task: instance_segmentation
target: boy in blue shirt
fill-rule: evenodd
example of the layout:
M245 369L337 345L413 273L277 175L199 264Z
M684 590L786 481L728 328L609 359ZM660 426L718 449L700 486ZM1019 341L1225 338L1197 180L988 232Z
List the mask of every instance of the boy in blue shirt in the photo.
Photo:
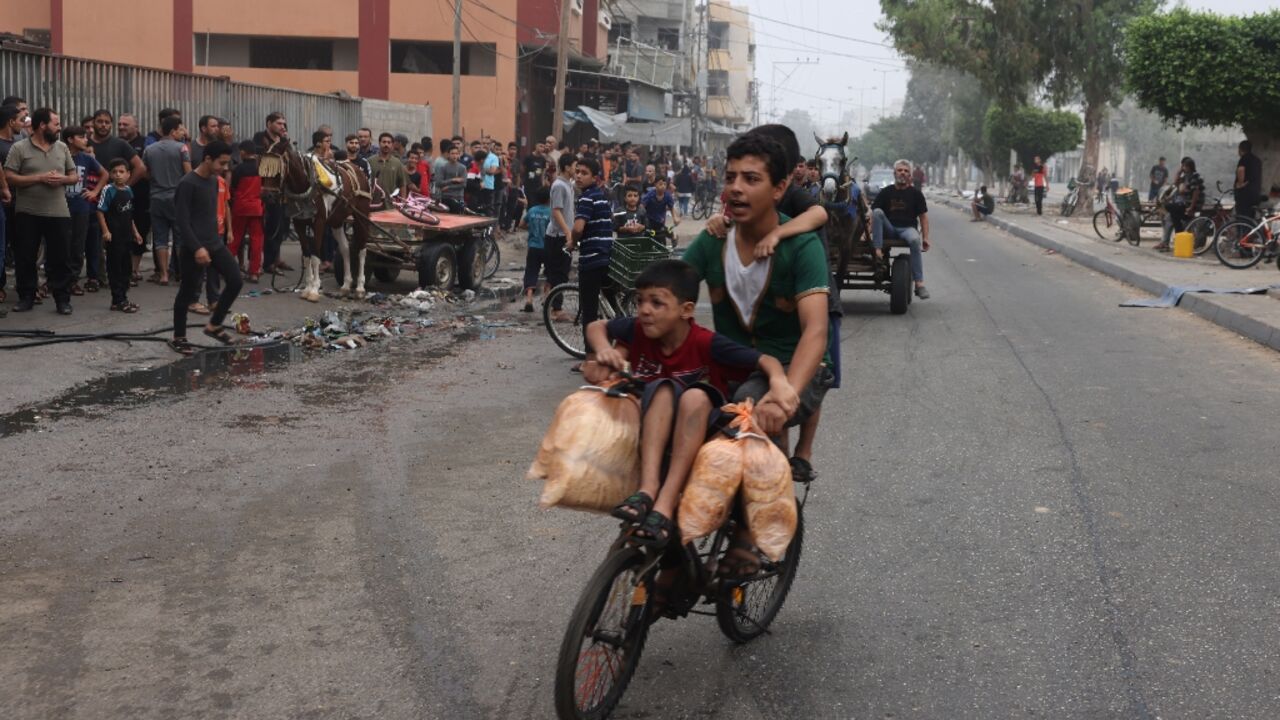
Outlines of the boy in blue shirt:
M579 298L584 340L587 326L599 317L599 300L601 291L612 292L612 288L608 281L608 268L612 249L613 231L611 204L599 186L600 166L594 158L587 157L578 159L575 174L576 185L581 193L576 204L572 243L580 248L579 259Z
M99 289L101 274L100 264L101 248L97 225L93 220L99 193L106 180L103 168L89 151L87 132L83 126L73 126L62 130L61 138L73 155L73 160L80 178L76 184L64 186L71 219L71 250L69 256L69 264L72 295L82 295L84 291L95 292ZM78 281L82 267L86 268L86 284L82 289Z
M675 209L675 201L674 196L669 190L667 179L659 176L655 181L654 187L644 194L641 203L644 209L649 229L654 231L656 237L665 243L669 235L666 225L667 214L671 213L675 225L679 225L680 219L678 213Z
M550 190L544 187L533 188L529 201L530 206L521 221L520 226L528 229L526 261L523 284L525 303L521 311L530 313L534 310L532 302L540 271L546 264L545 234L551 219L550 200ZM544 283L544 294L548 289Z
M143 237L134 223L133 193L128 184L130 173L129 163L122 157L111 160L109 174L111 182L100 195L97 210L97 220L101 235L107 247L107 271L111 294L111 310L132 314L138 312L138 306L128 300L127 294L132 272L133 246L144 244Z

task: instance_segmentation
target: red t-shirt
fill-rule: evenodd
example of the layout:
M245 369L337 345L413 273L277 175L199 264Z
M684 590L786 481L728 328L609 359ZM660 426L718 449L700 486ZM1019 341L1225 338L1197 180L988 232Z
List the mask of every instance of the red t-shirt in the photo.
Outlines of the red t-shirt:
M760 355L758 351L748 348L691 321L689 334L683 344L670 355L663 354L658 341L649 339L637 325L635 318L626 317L612 319L606 324L609 339L628 348L632 375L637 379L646 382L664 378L674 379L686 387L701 382L711 385L727 397L729 381L741 381L758 366Z
M417 170L420 179L418 191L424 195L430 195L431 181L431 173L432 167L431 163L426 160L420 160L417 166Z

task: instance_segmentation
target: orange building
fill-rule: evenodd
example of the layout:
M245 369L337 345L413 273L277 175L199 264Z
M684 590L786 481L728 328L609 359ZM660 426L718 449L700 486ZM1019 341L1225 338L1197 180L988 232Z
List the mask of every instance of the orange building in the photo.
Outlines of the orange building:
M201 0L134 0L124 5L96 0L29 0L9 3L0 15L0 31L36 37L47 31L52 51L65 55L231 78L238 81L324 93L342 91L355 96L431 106L434 128L423 130L438 139L452 134L453 0ZM461 131L470 139L483 133L501 140L516 139L518 0L463 0L463 35L461 65Z

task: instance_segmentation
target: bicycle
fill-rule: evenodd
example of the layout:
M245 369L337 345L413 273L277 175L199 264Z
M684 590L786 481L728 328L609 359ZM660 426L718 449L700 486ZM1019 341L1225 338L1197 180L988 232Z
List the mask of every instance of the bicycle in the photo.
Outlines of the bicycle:
M1215 254L1223 264L1234 269L1246 269L1266 260L1273 259L1280 255L1280 213L1264 216L1255 226L1254 220L1239 220L1227 223L1216 234L1214 245Z
M1143 223L1143 219L1140 208L1141 204L1136 191L1116 193L1108 189L1102 194L1105 204L1104 208L1094 213L1093 224L1096 233L1103 239L1110 239L1117 242L1123 239L1135 247L1140 244L1140 230ZM1104 231L1111 231L1114 227L1114 236L1109 238Z
M650 230L643 235L633 238L618 238L614 240L610 259L609 276L614 284L612 288L601 288L599 307L602 318L608 320L617 317L635 316L636 307L635 278L650 262L671 257L672 251ZM577 283L569 282L555 286L543 299L543 322L555 344L575 359L585 359L586 353L580 306L580 288Z
M713 181L701 181L696 189L691 210L691 216L695 219L709 219L713 212L718 198Z
M1073 178L1068 179L1068 192L1061 202L1060 209L1060 215L1063 217L1070 217L1076 210L1080 200L1080 184Z
M1219 182L1217 187L1219 195L1209 212L1203 212L1187 224L1184 231L1192 233L1195 239L1193 249L1194 254L1198 256L1203 254L1216 245L1217 235L1222 227L1233 220L1245 221L1249 219L1227 212L1222 203L1223 198L1232 191L1230 189L1224 190Z
M808 481L797 495L797 529L783 558L776 563L761 555L759 571L747 577L728 577L717 572L740 525L732 516L709 538L686 544L673 538L663 551L635 547L627 542L632 524L623 522L621 532L579 596L560 647L554 684L554 699L558 717L564 720L605 720L617 706L638 665L650 626L662 617L676 619L693 614L715 616L722 634L735 643L744 644L766 633L784 603L794 581L803 548L803 508L809 492ZM696 609L699 604L716 606L714 611Z

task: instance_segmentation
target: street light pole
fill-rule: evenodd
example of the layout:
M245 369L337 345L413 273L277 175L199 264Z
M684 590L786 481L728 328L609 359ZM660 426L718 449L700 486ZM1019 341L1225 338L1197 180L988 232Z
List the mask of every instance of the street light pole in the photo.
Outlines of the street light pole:
M879 69L874 71L882 74L882 99L880 115L880 119L885 118L887 104L886 100L887 86L887 74L899 72L896 69L888 70Z

